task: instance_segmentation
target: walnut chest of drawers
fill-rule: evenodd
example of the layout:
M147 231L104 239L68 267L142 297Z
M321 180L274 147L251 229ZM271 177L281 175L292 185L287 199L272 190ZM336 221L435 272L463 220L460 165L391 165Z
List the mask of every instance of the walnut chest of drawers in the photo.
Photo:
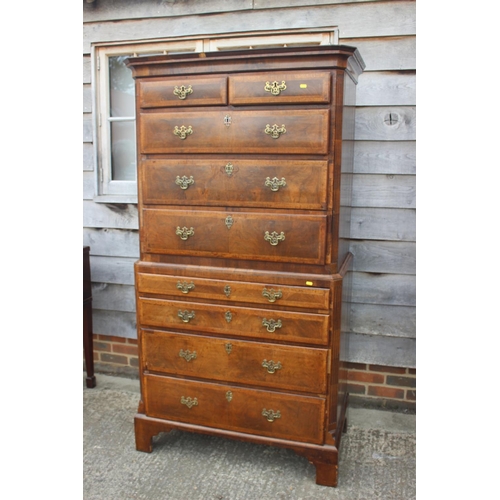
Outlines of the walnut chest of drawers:
M338 448L345 423L347 399L342 335L343 305L349 297L348 279L352 256L349 250L350 202L356 81L365 65L356 49L344 46L323 46L312 48L273 49L130 58L128 62L136 82L140 255L135 270L141 390L141 400L135 420L136 449L152 452L152 436L173 428L291 448L315 464L317 484L337 485Z

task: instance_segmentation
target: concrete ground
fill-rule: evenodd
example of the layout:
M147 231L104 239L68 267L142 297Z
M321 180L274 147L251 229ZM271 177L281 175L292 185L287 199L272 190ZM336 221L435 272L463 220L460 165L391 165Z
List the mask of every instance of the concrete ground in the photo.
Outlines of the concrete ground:
M416 426L415 415L368 409L350 408L348 415L348 431L343 435L340 449L339 484L336 488L315 485L315 467L304 458L289 450L174 430L155 437L152 454L135 451L133 420L139 399L139 380L97 374L97 388L83 390L83 500L250 500L267 498L297 500L339 499L344 500L408 500L416 498Z

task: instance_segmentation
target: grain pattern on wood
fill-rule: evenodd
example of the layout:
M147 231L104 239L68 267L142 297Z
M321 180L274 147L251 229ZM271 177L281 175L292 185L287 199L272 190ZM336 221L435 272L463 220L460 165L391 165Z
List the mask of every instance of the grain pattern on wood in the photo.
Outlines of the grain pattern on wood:
M375 334L383 336L415 338L416 334L416 308L411 306L397 306L374 304L366 304L352 303L350 307L351 315L351 332L361 334Z
M83 171L83 200L92 200L94 196L95 192L95 177L94 172L90 171Z
M416 139L416 111L415 107L405 106L378 106L376 107L358 107L356 110L356 140L396 141L400 140L407 141Z
M353 272L353 291L352 302L361 303L411 306L415 306L416 302L415 285L416 277L409 275L375 274L367 273Z
M83 244L91 246L91 257L96 255L114 257L126 257L139 258L139 240L138 231L122 229L114 229L106 227L102 228L84 228L83 233Z
M416 75L414 71L400 72L386 72L376 72L364 73L360 76L356 102L357 106L367 106L371 105L376 106L416 106Z
M366 64L366 71L416 70L416 36L409 35L407 36L396 36L386 37L382 36L369 38L354 38L350 39L343 37L341 42L344 44L357 47L360 51Z
M125 19L134 19L158 17L175 17L244 10L253 9L253 4L252 0L205 0L201 2L198 0L184 0L180 2L172 0L160 1L151 1L121 0L119 9L113 3L105 2L85 3L83 6L83 16L84 22L99 21L117 21Z
M93 171L94 169L94 149L92 144L90 143L83 143L83 170L86 171Z
M91 256L90 260L92 268L93 280L97 283L105 283L123 285L134 285L134 264L137 259L135 258L110 256Z
M94 299L94 306L96 309L113 311L128 312L135 312L136 308L135 303L135 294L134 287L130 285L99 283L94 281L92 285L92 291Z
M84 214L83 223L84 227L108 228L123 229L138 229L138 219L137 206L130 204L108 204L96 203L89 201L84 201L84 205L83 214Z
M397 241L415 241L416 237L416 223L415 225L416 214L415 210L411 209L368 208L353 208L351 212L352 219L351 228L351 238L356 239L390 240Z
M404 174L408 175L416 173L416 141L362 141L360 140L355 142L354 149L354 173L359 174Z
M93 141L93 119L91 115L92 114L86 113L83 116L83 142L86 143L92 143Z
M415 176L407 175L395 175L391 174L385 175L357 174L353 176L353 192L352 207L359 207L401 208L415 208L416 204L416 181Z
M267 9L235 12L224 12L219 14L186 16L181 23L177 17L130 19L120 21L117 27L115 22L83 22L83 53L88 55L92 43L105 41L142 40L195 35L211 35L219 33L233 33L269 30L285 30L291 27L304 27L304 19L307 19L307 27L315 28L325 26L325 19L330 19L338 26L342 26L342 38L416 35L415 1L351 3L334 5L298 7L291 9L279 9L274 12Z
M379 335L371 335L349 334L349 359L351 362L372 364L384 366L407 367L414 368L416 365L416 344L415 339L409 338L390 337Z
M137 333L136 314L132 312L111 311L101 310L93 310L93 328L95 334L101 334L107 336L114 336L135 339L137 338Z
M395 241L384 241L356 240L351 242L351 250L354 256L353 265L353 270L357 271L379 273L406 274L415 275L416 271L416 246L415 242Z

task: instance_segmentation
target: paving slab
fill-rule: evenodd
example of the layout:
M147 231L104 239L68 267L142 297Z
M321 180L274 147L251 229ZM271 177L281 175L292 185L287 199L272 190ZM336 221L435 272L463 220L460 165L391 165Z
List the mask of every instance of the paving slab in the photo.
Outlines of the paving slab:
M416 449L415 416L374 409L349 408L348 431L343 435L340 449L339 484L336 488L315 485L315 467L304 458L290 450L174 430L169 433L162 433L153 439L153 453L138 452L135 448L133 421L139 400L139 380L97 374L97 388L83 390L83 500L251 500L265 498L297 500L339 499L344 500L410 500L416 498Z

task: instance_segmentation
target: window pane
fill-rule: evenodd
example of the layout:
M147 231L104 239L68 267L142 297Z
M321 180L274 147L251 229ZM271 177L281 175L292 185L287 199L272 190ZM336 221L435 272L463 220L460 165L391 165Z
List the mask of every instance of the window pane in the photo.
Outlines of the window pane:
M131 70L127 68L124 62L128 56L123 55L119 56L109 57L109 73L110 95L110 116L115 117L135 117L135 86Z
M111 146L112 180L136 180L136 162L135 131L135 126L133 121L111 122Z

